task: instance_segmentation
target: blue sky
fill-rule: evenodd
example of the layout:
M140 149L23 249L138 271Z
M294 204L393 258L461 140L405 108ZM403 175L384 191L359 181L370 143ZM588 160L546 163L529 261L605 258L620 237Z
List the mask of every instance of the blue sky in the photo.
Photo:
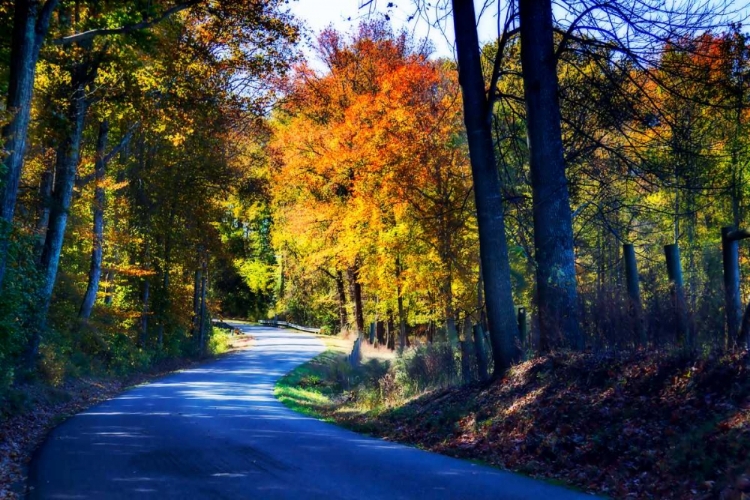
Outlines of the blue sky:
M303 20L314 34L318 33L329 25L333 25L337 30L346 32L357 26L361 20L366 19L368 15L368 10L358 8L363 0L292 0L289 4L291 11L299 18ZM414 34L417 39L428 38L434 44L436 56L453 57L453 43L452 20L442 23L445 33L441 30L431 26L429 22L419 18L409 21L409 17L414 13L412 0L393 1L394 7L387 10L395 29L406 28ZM480 42L486 42L492 40L497 34L496 19L488 12L483 17L480 23ZM385 12L387 1L379 0L378 7L380 12ZM475 0L478 10L483 2L479 0Z

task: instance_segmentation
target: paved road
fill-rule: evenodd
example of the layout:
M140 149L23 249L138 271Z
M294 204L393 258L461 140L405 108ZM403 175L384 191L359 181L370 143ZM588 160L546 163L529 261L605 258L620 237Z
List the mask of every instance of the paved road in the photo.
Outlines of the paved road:
M258 338L253 349L140 386L72 418L56 429L35 457L30 470L31 499L116 499L120 498L189 499L226 499L247 498L270 499L554 499L566 500L593 498L520 476L372 438L368 438L290 411L273 398L274 381L297 365L324 351L322 343L310 335L270 328L238 326Z

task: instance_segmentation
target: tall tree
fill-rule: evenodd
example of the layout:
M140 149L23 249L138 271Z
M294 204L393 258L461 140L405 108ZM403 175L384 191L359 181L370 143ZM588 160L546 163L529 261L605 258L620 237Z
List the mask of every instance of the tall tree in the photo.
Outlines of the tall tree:
M0 186L0 215L2 222L0 229L0 290L1 290L7 262L8 237L10 237L26 147L36 68L41 48L49 29L50 19L59 0L15 0L14 5L14 14L11 41L9 80L6 109L12 113L11 121L2 129L2 145L7 153L3 163L2 182Z
M513 301L501 188L492 138L492 103L485 90L476 24L476 17L473 0L453 0L453 15L458 59L459 79L463 93L464 113L472 170L479 235L482 274L484 286L488 325L493 348L494 376L500 377L520 355L516 345L518 332Z
M561 118L558 90L557 61L553 39L552 0L528 0L519 3L521 53L527 121L533 203L537 298L540 322L541 347L546 350L563 338L570 347L582 350L584 340L579 327L576 270L573 243L573 230L560 122Z

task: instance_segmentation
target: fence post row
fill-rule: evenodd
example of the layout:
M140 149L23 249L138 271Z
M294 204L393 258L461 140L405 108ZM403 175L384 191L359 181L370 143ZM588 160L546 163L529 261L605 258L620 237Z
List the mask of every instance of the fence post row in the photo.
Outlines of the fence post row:
M686 347L692 345L692 340L689 334L689 325L686 305L684 293L684 286L683 273L681 264L679 247L676 243L664 246L669 282L671 282L675 308L677 328L678 340L683 342Z
M644 347L647 343L647 339L645 327L643 320L643 311L640 291L639 280L635 250L633 244L624 244L623 249L625 269L626 285L631 308L635 324L635 331L639 344Z
M727 333L725 340L726 347L730 347L735 342L741 344L746 343L746 339L742 338L746 332L742 331L742 308L740 292L739 247L739 241L750 237L750 233L746 230L739 230L732 226L728 226L721 229L722 249L725 295L725 302Z

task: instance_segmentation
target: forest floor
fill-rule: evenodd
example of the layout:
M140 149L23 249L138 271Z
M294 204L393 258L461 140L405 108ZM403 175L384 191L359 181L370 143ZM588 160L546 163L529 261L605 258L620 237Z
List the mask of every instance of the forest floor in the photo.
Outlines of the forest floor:
M172 359L166 360L144 372L130 374L123 377L85 377L66 380L57 387L38 381L18 385L0 398L0 500L19 498L18 492L23 490L27 465L37 447L43 442L50 430L72 416L133 387L174 372L213 360L216 355L199 360L191 359ZM231 336L226 339L219 356L251 348L254 340L252 336Z
M346 352L331 344L328 351L287 375L277 384L276 395L286 406L364 433L461 458L477 460L490 465L556 481L615 498L750 499L750 355L746 352L697 360L680 353L631 353L624 356L558 353L524 362L513 368L505 379L491 383L434 389L414 398L380 398L377 405L367 404L367 391L395 392L399 389L386 386L394 377L359 376L356 388L342 384ZM373 369L374 362L365 362L360 369L383 374L385 369Z

